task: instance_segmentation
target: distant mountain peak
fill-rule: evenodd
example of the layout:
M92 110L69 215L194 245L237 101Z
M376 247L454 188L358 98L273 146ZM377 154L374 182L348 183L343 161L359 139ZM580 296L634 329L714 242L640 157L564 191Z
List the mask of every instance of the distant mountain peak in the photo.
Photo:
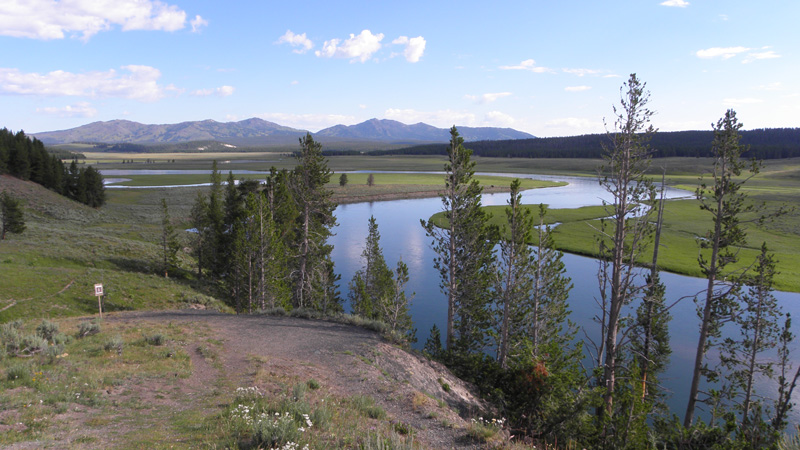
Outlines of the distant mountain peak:
M174 143L197 141L214 141L255 146L267 143L296 143L307 131L287 127L254 117L235 122L220 122L210 119L169 124L149 125L123 119L94 122L72 129L31 134L48 145L77 142L128 143L141 144ZM395 120L373 118L355 125L336 125L312 134L321 140L354 141L392 143L416 143L445 142L449 140L449 129L435 127L421 122L409 125ZM533 138L530 134L506 128L478 127L460 127L459 132L466 141Z

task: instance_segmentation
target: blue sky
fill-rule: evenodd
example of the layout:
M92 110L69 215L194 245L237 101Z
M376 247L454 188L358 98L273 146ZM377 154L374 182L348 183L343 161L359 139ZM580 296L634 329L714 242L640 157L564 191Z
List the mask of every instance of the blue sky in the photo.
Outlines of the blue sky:
M360 2L153 0L0 0L0 127L36 132L66 129L101 120L125 119L152 124L211 119L224 122L258 117L284 125L314 131L340 123L350 125L374 118L447 127L453 125L510 127L544 137L604 132L603 118L610 124L621 85L634 71L650 90L654 126L665 131L707 129L732 107L746 128L800 127L800 1L742 1L659 0L601 1L450 1Z

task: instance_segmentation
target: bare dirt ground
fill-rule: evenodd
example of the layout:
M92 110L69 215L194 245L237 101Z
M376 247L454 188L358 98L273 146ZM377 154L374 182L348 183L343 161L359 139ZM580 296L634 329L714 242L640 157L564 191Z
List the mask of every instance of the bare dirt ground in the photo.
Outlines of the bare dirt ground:
M370 395L387 411L387 420L410 425L414 430L415 440L425 448L482 448L466 435L467 417L480 414L484 407L463 382L452 375L441 365L393 346L374 332L333 322L282 317L236 315L194 310L119 313L107 316L106 320L129 323L156 322L205 326L222 343L219 364L211 364L196 351L199 343L186 341L185 346L192 359L192 375L180 383L180 397L173 396L178 402L190 401L223 377L240 387L253 386L259 372L304 380L313 379L330 388L333 394L343 396ZM275 387L259 386L267 392ZM160 391L156 385L145 389Z

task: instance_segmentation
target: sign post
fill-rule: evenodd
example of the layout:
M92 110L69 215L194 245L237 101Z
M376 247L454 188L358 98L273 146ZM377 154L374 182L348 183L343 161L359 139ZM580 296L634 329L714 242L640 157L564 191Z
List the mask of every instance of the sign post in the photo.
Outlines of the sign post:
M101 301L103 294L104 296L103 289L103 285L101 284L95 284L94 287L94 294L98 299L98 305L100 317L102 320L102 301Z

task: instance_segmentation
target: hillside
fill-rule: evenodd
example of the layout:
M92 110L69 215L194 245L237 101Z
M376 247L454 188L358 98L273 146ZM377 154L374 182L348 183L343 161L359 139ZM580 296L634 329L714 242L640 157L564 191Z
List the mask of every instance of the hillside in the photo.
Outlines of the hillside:
M210 120L174 124L150 125L124 120L115 120L104 122L96 122L68 130L42 132L31 134L49 146L74 143L155 145L197 143L194 148L214 145L231 148L285 145L296 146L299 138L305 135L307 131L286 127L256 118L252 118L243 121L222 123ZM408 125L392 120L372 119L359 124L350 126L338 125L312 133L316 138L328 142L347 143L352 148L359 148L359 143L372 142L386 144L408 144L431 142L446 142L449 138L449 129L435 127L422 123ZM534 138L530 134L507 128L477 127L459 127L460 134L468 141L506 139L519 139ZM120 150L135 150L134 146Z

